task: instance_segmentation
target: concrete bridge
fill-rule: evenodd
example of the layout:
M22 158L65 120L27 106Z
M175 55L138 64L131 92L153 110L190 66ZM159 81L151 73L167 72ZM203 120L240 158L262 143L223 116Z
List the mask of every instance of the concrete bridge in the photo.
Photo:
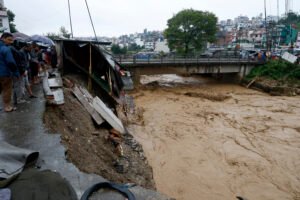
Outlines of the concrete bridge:
M140 75L170 74L213 74L217 75L224 74L236 74L239 79L243 78L245 76L256 66L264 64L264 62L256 60L246 59L233 57L205 58L197 58L169 57L154 58L142 59L137 59L133 57L129 58L115 57L116 60L125 67L132 73L133 79L135 83L140 80Z

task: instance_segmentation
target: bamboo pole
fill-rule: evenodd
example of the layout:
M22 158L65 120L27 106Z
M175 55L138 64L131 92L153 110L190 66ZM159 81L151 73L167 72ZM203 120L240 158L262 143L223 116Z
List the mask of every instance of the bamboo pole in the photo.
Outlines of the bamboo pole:
M246 87L247 88L248 88L256 81L258 77L257 76L255 77L250 81Z
M92 45L90 42L90 49L89 64L89 72L88 85L88 89L90 93L92 89Z

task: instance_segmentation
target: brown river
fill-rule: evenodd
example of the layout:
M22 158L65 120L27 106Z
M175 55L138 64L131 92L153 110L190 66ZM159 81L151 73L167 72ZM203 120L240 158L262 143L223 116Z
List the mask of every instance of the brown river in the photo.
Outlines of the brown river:
M141 123L130 124L129 129L142 145L149 162L153 170L157 190L179 200L232 200L238 196L248 200L300 200L300 97L271 96L262 92L242 87L236 84L226 83L219 83L211 79L196 77L180 77L173 75L143 77L142 82L145 83L155 80L162 86L139 90L133 93L136 105L142 113Z

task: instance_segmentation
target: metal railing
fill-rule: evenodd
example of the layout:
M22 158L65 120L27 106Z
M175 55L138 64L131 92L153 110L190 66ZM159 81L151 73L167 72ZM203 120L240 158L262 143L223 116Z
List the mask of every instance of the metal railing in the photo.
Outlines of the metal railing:
M117 55L119 56L114 56L115 60L121 64L127 65L146 64L162 64L160 65L167 64L193 64L214 63L250 63L257 64L264 63L262 60L254 59L249 58L251 57L243 58L239 56L224 56L212 57L190 56L180 56L176 55L172 56L157 56L153 57L151 56L140 58L142 57L138 57L135 55Z

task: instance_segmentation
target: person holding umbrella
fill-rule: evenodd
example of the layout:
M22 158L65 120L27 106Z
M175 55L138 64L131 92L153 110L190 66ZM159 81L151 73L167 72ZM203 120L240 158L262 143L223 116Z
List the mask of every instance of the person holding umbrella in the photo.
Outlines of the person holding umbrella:
M38 45L34 42L31 45L31 50L30 54L31 58L30 63L31 76L33 84L38 84L39 82L38 74L39 70L41 67L39 62L39 58L40 50Z

